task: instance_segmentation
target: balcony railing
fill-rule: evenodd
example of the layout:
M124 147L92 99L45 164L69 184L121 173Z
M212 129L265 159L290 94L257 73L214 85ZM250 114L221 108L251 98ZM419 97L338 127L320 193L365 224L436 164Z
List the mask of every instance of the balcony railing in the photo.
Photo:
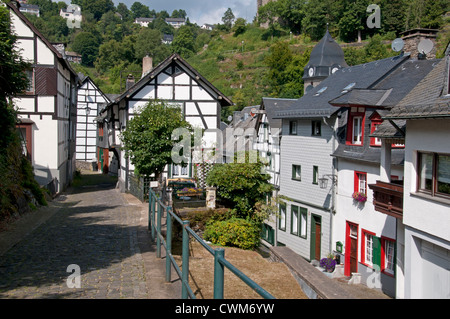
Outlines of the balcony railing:
M376 181L376 184L370 184L369 188L373 190L374 196L373 202L375 210L402 220L403 216L403 188L402 181L394 181L390 183L380 181Z

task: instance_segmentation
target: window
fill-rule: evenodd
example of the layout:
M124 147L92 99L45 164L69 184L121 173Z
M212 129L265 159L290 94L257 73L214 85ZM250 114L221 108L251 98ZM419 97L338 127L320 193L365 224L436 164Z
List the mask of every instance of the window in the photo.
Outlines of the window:
M291 205L291 234L296 235L298 235L299 222L298 213L298 206Z
M365 264L371 266L373 265L373 235L368 233L365 233L364 236L365 244L365 248L364 257L365 255L364 262Z
M305 208L300 208L300 237L306 238L307 234L307 209Z
M352 107L348 119L346 143L346 144L351 145L356 145L360 146L363 145L364 133L365 112L364 108L360 108Z
M318 180L319 176L318 166L313 166L313 184L317 184L316 185L318 184Z
M292 165L292 179L295 180L301 181L301 166L299 165Z
M28 70L24 72L26 72L26 76L28 80L28 84L26 90L26 92L34 92L34 69L32 70Z
M321 136L321 121L312 121L312 136Z
M354 192L358 192L363 193L367 195L367 173L363 172L359 172L355 171L354 180Z
M290 121L289 124L289 134L292 135L297 135L297 122L295 121Z
M419 152L418 155L418 191L425 192L433 196L439 196L450 197L450 155L433 153L427 153Z
M286 229L286 205L284 204L280 204L280 208L279 225L279 229L285 231Z
M302 207L299 207L295 205L291 205L291 234L299 236L303 238L306 238L307 234L307 209Z
M327 90L327 87L323 87L317 91L314 95L314 96L318 96Z
M362 117L360 116L355 116L357 117L353 117L353 124L352 139L352 143L355 144L362 144Z
M382 122L382 121L381 117L377 114L372 118L371 116L371 134L375 132L377 128ZM376 137L371 137L370 140L370 146L381 146L381 139Z
M395 267L395 241L387 238L382 238L382 261L381 270L386 273L390 275L394 275Z
M375 236L375 233L362 229L362 233L361 254L361 259L362 263L376 270L380 270L381 252L381 243L380 238Z

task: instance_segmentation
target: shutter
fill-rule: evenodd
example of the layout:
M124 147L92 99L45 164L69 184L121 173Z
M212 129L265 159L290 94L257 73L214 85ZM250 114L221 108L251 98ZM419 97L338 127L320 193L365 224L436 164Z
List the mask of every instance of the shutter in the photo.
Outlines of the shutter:
M172 164L169 164L168 167L168 178L172 178Z
M57 95L57 71L55 68L41 67L37 66L35 69L35 91L36 95Z
M381 270L381 238L379 237L374 236L372 237L373 245L373 251L372 249L373 258L372 263L373 261L374 270L379 271Z

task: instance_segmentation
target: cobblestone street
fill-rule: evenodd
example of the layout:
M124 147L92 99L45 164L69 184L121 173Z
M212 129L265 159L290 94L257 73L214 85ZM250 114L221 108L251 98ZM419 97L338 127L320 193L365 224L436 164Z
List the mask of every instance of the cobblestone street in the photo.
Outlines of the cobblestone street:
M152 298L172 299L177 298L171 285L164 282L164 262L156 257L147 233L147 212L146 207L129 194L122 194L111 185L100 184L76 188L68 194L62 194L50 204L53 213L47 220L26 235L0 256L0 298L131 298L135 299ZM73 269L68 269L69 264L78 266L81 275L79 288L71 288L76 282L73 278L76 274Z

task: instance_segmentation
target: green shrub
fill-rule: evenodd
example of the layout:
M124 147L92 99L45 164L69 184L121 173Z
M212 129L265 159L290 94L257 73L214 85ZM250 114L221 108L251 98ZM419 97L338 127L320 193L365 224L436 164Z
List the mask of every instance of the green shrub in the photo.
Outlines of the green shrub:
M260 229L253 223L241 218L233 218L235 217L222 221L216 221L209 223L206 227L204 235L205 240L209 240L214 244L222 246L226 246L237 247L243 249L254 249L259 245Z

